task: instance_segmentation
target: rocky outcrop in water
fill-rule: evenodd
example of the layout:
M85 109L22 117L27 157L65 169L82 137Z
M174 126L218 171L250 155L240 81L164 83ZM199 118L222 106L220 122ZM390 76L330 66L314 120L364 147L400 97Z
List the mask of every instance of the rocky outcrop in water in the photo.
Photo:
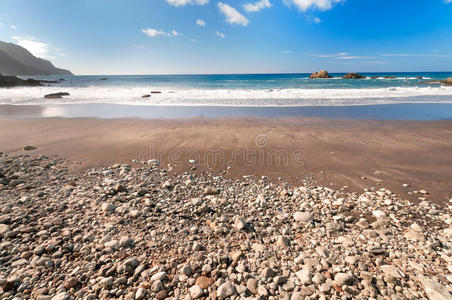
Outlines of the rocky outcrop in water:
M6 76L0 75L0 87L8 87L27 86L40 86L42 85L40 81L32 79L23 80L15 76Z
M347 74L343 77L341 78L348 79L361 79L366 78L366 77L360 74L356 73L352 72L354 73L349 73Z
M328 78L332 78L332 76L330 76L326 70L320 70L322 71L312 73L309 78L312 79L317 79Z
M452 85L452 77L442 80L432 80L426 81L423 83L436 83L448 85Z

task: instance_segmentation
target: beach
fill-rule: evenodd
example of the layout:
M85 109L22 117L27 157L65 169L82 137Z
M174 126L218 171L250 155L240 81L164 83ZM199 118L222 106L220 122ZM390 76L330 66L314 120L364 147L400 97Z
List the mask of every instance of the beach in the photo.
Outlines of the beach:
M452 291L452 167L452 104L449 97L450 87L423 87L419 79L397 79L396 83L389 82L325 83L329 90L306 86L295 91L258 89L236 90L216 90L217 79L208 76L209 91L179 90L179 94L196 95L193 99L172 98L174 86L155 90L151 97L141 98L141 93L154 90L123 78L74 77L74 81L88 80L90 85L63 83L53 86L4 89L0 99L0 297L6 299L70 300L75 299L275 299L294 300L319 299L449 299ZM314 95L310 98L278 99L282 94ZM337 99L334 93L359 95L354 99ZM385 98L386 93L408 93L404 98ZM46 92L66 93L59 98L43 98ZM378 98L367 97L375 90L368 85L377 85ZM234 85L243 84L243 76L234 79ZM204 99L203 93L224 97ZM411 96L417 92L435 95ZM206 77L196 77L205 85ZM388 88L389 83L403 86ZM225 85L227 76L219 80Z
M267 176L276 183L281 178L297 187L307 178L317 181L322 185L337 188L348 187L347 191L362 192L366 189L388 188L399 196L415 202L425 199L440 204L446 204L452 196L450 186L452 175L452 121L341 120L314 118L293 118L226 118L154 119L37 118L27 119L2 118L0 136L1 151L12 156L22 154L37 155L55 155L81 163L71 165L75 169L89 168L99 165L108 166L115 163L129 163L159 159L163 167L171 164L175 172L181 173L196 166L194 172L209 171L218 174L227 171L227 176L238 179L245 175L251 175L257 178ZM25 145L36 146L37 150L27 152L22 150ZM428 193L420 194L422 189Z

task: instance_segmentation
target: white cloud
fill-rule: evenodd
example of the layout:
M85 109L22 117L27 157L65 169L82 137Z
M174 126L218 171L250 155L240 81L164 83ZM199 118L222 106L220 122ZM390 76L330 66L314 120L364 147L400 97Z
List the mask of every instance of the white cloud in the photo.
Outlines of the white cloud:
M249 22L250 21L234 8L228 5L221 2L218 2L218 7L222 13L226 16L226 22L230 23L231 25L236 24L238 24L244 26L248 25Z
M372 59L377 57L363 56L340 56L336 58L339 59L348 60L357 59Z
M162 30L158 29L146 28L147 29L142 29L141 31L150 37L165 36L170 36L174 37L183 35L175 30L173 30L170 32L166 32Z
M328 58L341 56L345 56L349 54L350 53L344 52L339 52L341 53L331 54L311 54L310 56L322 58Z
M313 22L317 24L321 22L321 19L317 17L314 17L312 20Z
M152 29L150 28L145 28L147 29L142 29L142 32L149 36L150 37L155 37L161 35L167 35L167 33L161 30Z
M32 37L22 37L14 36L12 37L15 41L16 39L17 44L28 50L30 52L35 56L42 58L49 58L49 51L50 45L42 42L37 41Z
M166 0L169 4L177 7L180 6L184 6L188 4L204 5L209 3L209 0Z
M222 32L216 31L216 35L222 38L225 38L227 36Z
M344 0L284 0L285 5L294 5L301 11L305 11L309 9L315 9L326 10L331 9L335 4L346 1Z
M284 50L282 51L281 52L281 53L286 54L290 54L294 51L290 50Z
M17 28L16 26L12 25L9 26L14 30L18 29Z
M205 27L206 26L206 22L201 19L197 19L196 24L200 26Z
M445 0L446 3L452 3L452 0Z
M395 54L383 54L380 56L391 57L450 57L449 55L435 54L411 54L401 53L397 53ZM452 4L452 0L450 0L451 2Z
M243 5L244 9L248 12L257 12L261 10L266 8L270 8L272 5L269 0L260 0L260 1L253 3L248 3Z
M4 26L3 25L0 21L0 26Z

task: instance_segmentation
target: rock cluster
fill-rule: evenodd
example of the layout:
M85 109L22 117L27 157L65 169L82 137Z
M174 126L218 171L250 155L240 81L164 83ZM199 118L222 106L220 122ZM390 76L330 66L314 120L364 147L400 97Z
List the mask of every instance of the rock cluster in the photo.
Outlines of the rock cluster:
M309 78L312 79L317 79L328 78L332 78L328 73L328 72L324 70L320 70L322 71L312 73Z
M398 197L386 189L370 190L357 194L310 184L294 188L282 182L276 184L248 176L238 181L208 174L195 175L190 173L177 175L159 167L156 161L142 162L135 167L128 165L117 165L81 171L70 170L71 163L58 158L20 156L0 158L0 299L227 299L450 299L452 287L452 205L441 207L425 201L415 205Z
M0 75L0 87L7 87L26 86L42 86L41 82L37 80L31 79L24 80L18 77L14 76L6 76Z
M360 74L356 73L349 73L347 74L343 77L341 78L348 79L361 79L366 78L366 77Z

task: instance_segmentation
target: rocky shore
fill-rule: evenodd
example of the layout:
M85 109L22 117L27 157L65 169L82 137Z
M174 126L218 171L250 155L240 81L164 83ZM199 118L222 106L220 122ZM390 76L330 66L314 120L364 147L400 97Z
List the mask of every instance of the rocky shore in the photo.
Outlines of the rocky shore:
M243 177L240 181L204 173L198 176L188 173L177 175L168 168L161 168L158 161L135 162L136 167L117 165L75 172L71 170L72 162L58 158L0 157L0 299L7 299L227 299L451 299L452 283L452 205L441 207L425 201L416 206L385 189L364 191L361 195L315 185L307 181L304 186L294 188L283 182L270 184L265 178Z
M27 86L40 86L42 85L40 81L32 79L23 80L15 76L4 76L0 74L0 87L8 87Z

